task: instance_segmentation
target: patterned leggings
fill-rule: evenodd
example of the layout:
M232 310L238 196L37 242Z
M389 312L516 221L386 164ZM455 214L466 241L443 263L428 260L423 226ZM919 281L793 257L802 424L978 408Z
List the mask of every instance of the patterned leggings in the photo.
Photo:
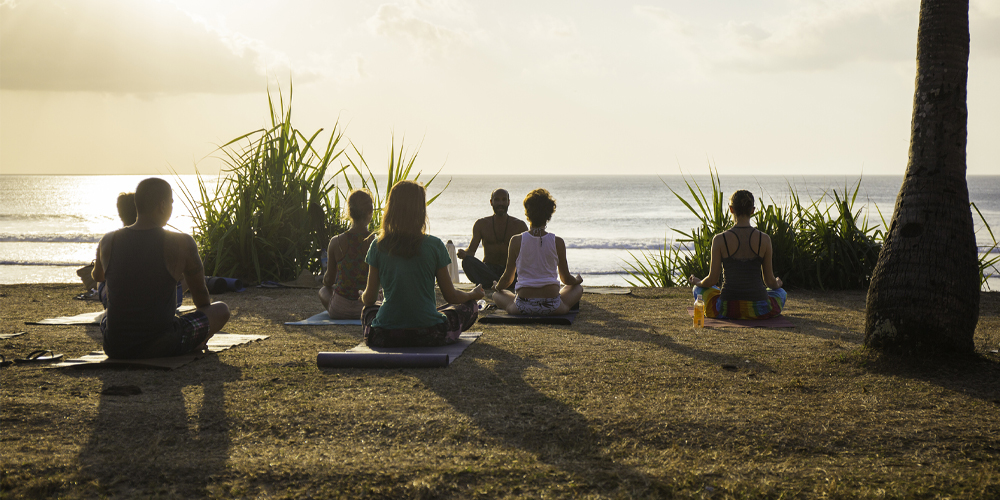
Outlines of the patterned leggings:
M694 286L693 293L694 298L701 294L706 305L706 317L713 318L740 319L767 319L780 315L785 303L787 296L786 292L781 288L775 290L767 289L768 299L760 301L734 300L723 301L721 297L721 290L717 287L705 288Z
M379 305L367 306L362 311L363 332L366 345L373 347L424 347L439 346L454 343L459 337L461 333L469 328L477 321L479 308L476 301L471 300L461 304L447 304L436 309L446 315L446 321L429 327L408 329L387 329L371 326L380 307Z

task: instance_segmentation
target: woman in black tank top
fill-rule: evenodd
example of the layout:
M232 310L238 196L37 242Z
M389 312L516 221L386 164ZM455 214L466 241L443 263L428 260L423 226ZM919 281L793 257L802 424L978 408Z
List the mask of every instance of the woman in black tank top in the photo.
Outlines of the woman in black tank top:
M785 297L781 279L774 276L772 265L772 248L769 236L750 225L750 221L755 211L753 194L741 189L731 196L729 209L736 223L733 228L715 236L712 243L710 271L708 276L701 278L691 274L689 281L695 288L694 295L702 294L706 304L706 316L711 317L723 317L735 319L758 319L776 316L784 305Z

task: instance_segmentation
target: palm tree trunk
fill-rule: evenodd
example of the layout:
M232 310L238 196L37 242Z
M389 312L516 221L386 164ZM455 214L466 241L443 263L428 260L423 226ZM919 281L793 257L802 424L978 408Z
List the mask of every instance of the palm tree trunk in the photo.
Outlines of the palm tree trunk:
M973 337L978 319L980 291L977 249L966 181L967 107L967 88L969 45L968 0L922 0L918 32L916 89L914 97L909 158L905 176L868 292L865 332L865 346L886 352L906 354L931 354L945 351L969 354L974 352Z

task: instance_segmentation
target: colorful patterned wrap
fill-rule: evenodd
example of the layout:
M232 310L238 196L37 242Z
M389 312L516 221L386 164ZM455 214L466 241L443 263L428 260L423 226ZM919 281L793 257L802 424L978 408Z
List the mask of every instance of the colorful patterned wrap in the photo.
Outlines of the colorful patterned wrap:
M767 319L780 315L785 304L787 293L781 288L775 290L767 289L768 299L761 301L755 301L735 300L723 301L721 297L721 290L717 287L705 288L694 286L693 293L694 298L701 294L706 305L705 317L714 318L739 319Z

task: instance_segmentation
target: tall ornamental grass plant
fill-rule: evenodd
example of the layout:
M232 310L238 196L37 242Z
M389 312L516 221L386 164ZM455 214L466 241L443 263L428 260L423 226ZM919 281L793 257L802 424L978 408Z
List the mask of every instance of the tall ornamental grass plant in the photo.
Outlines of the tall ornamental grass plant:
M854 208L860 186L860 180L853 187L845 185L843 193L832 190L833 203L825 205L826 193L817 200L805 204L789 184L789 199L783 203L759 199L755 220L757 229L771 236L774 272L790 287L812 289L867 289L885 236L882 230L870 224L868 218ZM626 280L630 285L656 287L687 286L687 277L693 274L703 278L709 271L713 236L732 228L733 222L728 211L728 200L723 193L718 173L710 169L711 192L706 193L696 181L684 179L689 199L668 187L672 193L701 223L688 232L671 228L683 237L652 252L630 253L631 259L624 262L624 269L629 276ZM980 253L979 266L981 286L988 286L987 279L996 274L1000 257L997 253L998 243L988 223L975 204L971 204L994 244ZM882 218L882 228L887 222Z
M319 256L330 236L343 230L340 200L332 179L346 168L332 165L344 151L340 145L343 135L337 122L322 151L317 149L316 142L322 128L308 137L292 126L291 91L287 107L279 90L278 108L268 92L271 127L244 134L220 146L225 164L215 188L211 190L199 174L197 196L184 188L184 201L194 218L194 237L198 245L208 275L236 277L255 282L268 280L281 281L294 279L302 270L319 271Z
M202 176L198 175L197 195L182 186L184 201L194 218L194 236L198 244L207 274L241 278L251 282L292 280L305 270L315 274L322 269L320 257L331 237L348 229L343 208L350 192L356 188L367 188L373 195L375 211L370 231L380 227L383 208L391 186L410 178L419 149L408 153L402 140L397 148L393 137L390 144L386 181L382 184L369 167L360 149L351 143L354 154L346 154L343 146L344 134L337 121L324 147L318 141L322 128L308 137L291 124L291 90L287 107L279 88L277 107L268 91L271 126L242 135L219 147L225 164L215 188L210 189ZM428 206L450 185L450 179L443 189L427 201ZM424 184L428 188L437 177L439 170ZM341 178L348 189L342 190L336 182ZM422 173L418 170L412 180L419 180Z
M372 195L374 206L373 218L369 226L370 231L374 231L380 228L384 209L390 189L397 183L403 180L408 180L419 152L419 146L411 153L405 149L405 139L401 141L397 150L395 143L395 136L391 135L387 167L386 181L380 185L379 180L369 166L361 150L352 143L351 147L355 153L346 155L349 165L342 169L342 174L347 190L341 194L345 195L358 188L368 190ZM429 198L426 202L428 206L432 203L450 186L450 178L446 185L436 194ZM428 190L440 172L440 168L436 173L429 178L423 185ZM412 180L419 181L422 172L418 170ZM357 178L352 179L350 175L352 171Z
M845 186L843 199L837 191L833 190L834 203L824 207L822 203L826 196L804 205L792 187L789 200L782 205L772 200L767 204L760 198L755 216L757 228L771 236L774 258L774 271L788 286L816 289L849 289L866 287L873 271L881 243L881 232L870 224L854 207L861 181L852 188ZM673 195L699 219L700 225L688 231L673 229L683 237L657 251L631 255L632 261L625 261L626 280L633 286L669 286L686 285L688 275L705 276L709 273L712 240L714 236L731 228L733 223L728 211L728 200L722 190L718 172L710 170L711 191L707 194L696 181L684 179L689 199L668 187Z

